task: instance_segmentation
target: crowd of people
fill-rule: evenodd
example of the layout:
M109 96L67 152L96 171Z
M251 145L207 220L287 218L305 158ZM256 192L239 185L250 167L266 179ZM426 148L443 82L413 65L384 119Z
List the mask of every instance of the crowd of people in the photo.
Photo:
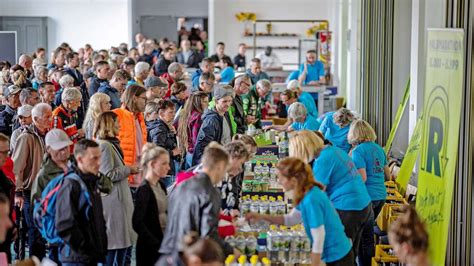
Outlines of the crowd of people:
M21 55L16 66L2 61L1 87L3 94L0 116L0 250L6 253L9 262L25 259L25 244L30 255L42 259L46 257L61 265L131 265L134 254L138 265L222 265L225 255L241 253L226 242L218 225L222 219L231 221L239 215L239 196L242 190L243 164L254 156L257 149L256 141L246 133L249 127L290 132L289 156L278 163L278 179L285 191L295 190L294 208L290 214L283 216L270 216L251 213L245 217L251 222L262 219L277 224L292 225L302 223L312 244L312 264L341 265L369 265L374 253L374 221L383 206L387 195L384 182L390 175L384 150L375 142L376 135L370 124L356 117L353 112L345 108L319 115L313 97L302 89L302 85L325 83L325 73L313 50L307 51L307 59L279 97L289 122L278 126L263 126L262 121L271 104L272 83L262 69L261 58L252 58L245 73L236 76L235 70L246 66L245 45L239 44L239 53L233 60L225 54L225 43L217 43L215 55L206 58L194 47L204 42L182 37L180 50L175 43L163 39L157 42L138 33L136 48L121 44L108 50L94 50L89 44L75 51L65 42L56 48L48 65L44 49L39 48L33 56ZM426 263L427 237L422 224L413 209L408 209L405 218L392 227L390 237L399 253L420 265ZM198 68L190 77L191 89L183 82L186 67ZM260 56L268 61L273 58L271 50ZM44 218L46 210L53 210L50 218ZM410 229L414 224L421 230Z

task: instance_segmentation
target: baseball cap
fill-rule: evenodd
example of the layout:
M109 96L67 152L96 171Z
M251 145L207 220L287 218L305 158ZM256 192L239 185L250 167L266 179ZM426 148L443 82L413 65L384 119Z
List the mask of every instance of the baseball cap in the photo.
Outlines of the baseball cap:
M4 90L3 94L6 98L7 97L11 95L14 95L20 92L21 90L21 88L15 85L12 85L8 87Z
M46 134L45 139L45 144L50 147L54 150L60 150L73 144L73 143L68 136L63 130L59 129L52 129Z
M164 82L161 78L155 76L151 76L147 78L144 83L145 87L145 88L156 87L168 87L168 84Z
M232 87L233 86L227 85L222 85L224 86L220 86L214 89L214 96L216 100L218 100L227 96L231 96L234 97L234 91Z
M32 112L33 107L30 105L25 105L21 106L18 110L18 116L26 117L30 117Z

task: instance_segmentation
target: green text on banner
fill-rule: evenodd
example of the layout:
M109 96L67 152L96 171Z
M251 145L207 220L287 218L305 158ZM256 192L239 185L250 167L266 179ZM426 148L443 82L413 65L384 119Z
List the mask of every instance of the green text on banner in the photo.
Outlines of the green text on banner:
M409 98L410 88L410 78L407 82L403 99L402 100L399 105L395 119L392 125L392 127L384 149L385 152L387 155L390 150L393 141L399 125L406 106L408 102Z
M407 187L409 181L419 154L420 149L421 129L422 129L423 117L421 113L417 121L412 135L406 152L403 159L397 178L397 182L399 185L400 192L404 195L406 191Z
M432 265L440 266L445 264L446 251L451 212L452 198L458 151L462 91L464 61L463 63L464 34L462 29L428 29L426 75L424 97L424 116L421 142L417 197L416 207L420 215L426 223L430 240L430 257Z

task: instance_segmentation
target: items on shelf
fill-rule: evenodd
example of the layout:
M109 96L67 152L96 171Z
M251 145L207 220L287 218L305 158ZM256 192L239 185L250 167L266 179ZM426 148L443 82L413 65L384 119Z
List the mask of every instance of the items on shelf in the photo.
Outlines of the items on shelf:
M299 37L299 34L295 33L274 33L262 32L258 32L257 31L256 36L267 37ZM243 35L246 37L252 37L255 35L252 33L248 33Z
M244 215L250 212L263 214L274 215L283 215L289 212L292 208L291 204L286 204L282 196L278 196L277 198L270 196L263 196L259 197L258 195L251 196L247 195L242 198L240 205L240 211L242 215Z
M296 46L270 46L275 50L298 50L298 47ZM267 46L255 46L247 45L248 49L266 49Z

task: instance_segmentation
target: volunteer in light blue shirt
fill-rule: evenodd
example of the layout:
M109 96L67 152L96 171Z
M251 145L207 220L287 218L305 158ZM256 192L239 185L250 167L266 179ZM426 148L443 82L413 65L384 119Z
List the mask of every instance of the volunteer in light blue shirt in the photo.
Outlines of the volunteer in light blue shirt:
M373 216L373 211L371 205L371 200L363 181L352 160L347 153L336 147L331 145L325 145L323 139L318 136L315 132L304 130L295 133L289 140L289 155L304 160L313 165L313 172L315 180L325 186L325 191L328 197L337 211L342 222L347 236L352 239L354 256L357 257L362 234L362 230L366 224L372 224Z
M354 116L351 111L345 108L341 108L331 116L326 116L321 125L319 129L326 139L330 141L334 145L345 151L347 154L350 150L351 146L348 142L347 137L350 127L351 122L354 120Z
M215 77L217 78L220 83L224 83L226 84L230 82L235 76L235 74L232 62L231 62L230 58L226 57L223 57L220 62L223 69L220 73L220 74Z
M325 73L324 64L317 60L317 54L315 50L309 50L306 55L306 62L301 65L299 69L300 74L299 79L300 83L304 85L313 85L324 84L326 80L325 79Z
M280 161L277 167L278 180L285 191L295 191L294 199L297 206L289 214L281 216L266 215L253 213L246 214L246 218L250 220L266 220L274 224L283 224L290 226L303 223L306 233L309 238L311 243L312 261L312 265L318 264L322 261L329 265L354 265L354 256L350 239L346 236L345 229L337 212L326 194L322 190L325 186L315 181L312 173L311 166L300 159L290 157Z
M360 257L362 265L370 264L370 258L375 255L374 247L373 228L375 224L375 220L382 209L387 195L387 191L384 183L386 178L389 177L389 170L387 164L387 158L385 153L381 146L375 143L376 137L375 132L368 122L361 120L354 120L351 125L348 136L348 140L354 147L350 153L357 169L365 182L365 185L371 198L374 217L371 224L367 224L363 229L361 243L361 255Z
M307 110L303 104L299 102L294 102L296 103L291 104L289 108L288 109L288 117L294 122L290 125L289 130L290 131L294 130L297 131L304 130L308 130L315 131L319 129L319 124L317 124L317 120L315 119L311 119L309 115L307 114Z

